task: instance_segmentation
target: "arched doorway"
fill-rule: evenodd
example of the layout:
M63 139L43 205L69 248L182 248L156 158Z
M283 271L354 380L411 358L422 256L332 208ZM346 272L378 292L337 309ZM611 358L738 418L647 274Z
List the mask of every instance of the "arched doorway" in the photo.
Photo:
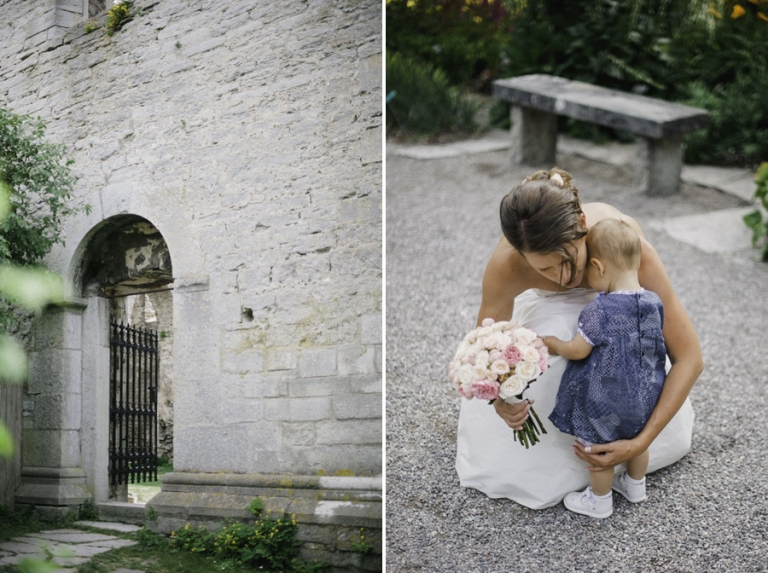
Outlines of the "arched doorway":
M156 462L160 456L171 462L173 451L173 402L172 387L173 305L172 291L173 273L170 253L162 234L150 221L135 215L119 215L103 221L87 235L77 250L74 286L86 303L82 318L83 340L83 425L82 430L83 460L88 488L93 493L95 502L128 501L131 489L142 483L157 481ZM138 501L140 497L134 488L132 499Z

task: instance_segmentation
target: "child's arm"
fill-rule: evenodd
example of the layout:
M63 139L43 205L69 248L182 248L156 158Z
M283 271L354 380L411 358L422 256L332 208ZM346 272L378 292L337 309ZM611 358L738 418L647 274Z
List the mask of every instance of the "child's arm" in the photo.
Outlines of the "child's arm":
M556 355L560 355L570 360L580 360L586 358L591 353L593 346L578 332L576 337L567 342L553 336L544 336L543 340L549 350L550 354Z

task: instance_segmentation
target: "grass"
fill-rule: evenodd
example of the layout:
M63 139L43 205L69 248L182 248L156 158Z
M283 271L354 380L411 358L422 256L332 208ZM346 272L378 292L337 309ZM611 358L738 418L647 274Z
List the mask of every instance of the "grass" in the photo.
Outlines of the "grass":
M171 463L163 463L158 466L157 475L158 479L154 481L134 484L129 484L128 491L136 496L139 503L145 503L160 492L162 475L173 471L173 467Z
M0 540L5 540L31 533L60 528L68 528L111 535L117 537L139 541L137 545L113 550L97 555L76 569L77 573L111 573L120 568L139 570L148 573L181 573L221 571L229 571L235 573L248 573L261 570L245 566L229 561L218 560L198 554L172 549L167 537L151 533L144 530L136 533L122 533L74 524L77 516L70 517L53 523L39 521L26 514L4 512L0 516ZM0 566L0 573L17 573L18 570L7 566Z

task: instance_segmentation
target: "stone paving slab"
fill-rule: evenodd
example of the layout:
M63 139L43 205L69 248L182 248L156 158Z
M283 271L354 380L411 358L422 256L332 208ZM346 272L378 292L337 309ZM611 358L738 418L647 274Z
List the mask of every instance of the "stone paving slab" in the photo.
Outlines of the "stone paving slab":
M136 525L118 522L79 521L74 524L106 530L128 533L139 531L142 528Z
M63 543L85 543L97 541L105 541L115 539L114 537L106 535L94 533L89 533L76 530L61 530L59 531L48 531L30 534L30 537L35 537Z
M93 556L118 548L135 545L136 541L119 538L113 536L86 532L72 529L63 529L29 534L0 544L0 565L16 565L24 559L31 558L45 560L46 556L43 547L53 555L53 562L57 565L65 567L52 573L74 572L69 567L75 567L86 562ZM134 531L139 529L116 528L112 528L119 531ZM126 524L117 524L105 522L106 525L117 526Z
M691 245L707 253L728 253L751 249L751 232L743 223L742 217L752 211L752 206L743 208L727 209L705 213L651 221L648 226L664 231L677 240Z

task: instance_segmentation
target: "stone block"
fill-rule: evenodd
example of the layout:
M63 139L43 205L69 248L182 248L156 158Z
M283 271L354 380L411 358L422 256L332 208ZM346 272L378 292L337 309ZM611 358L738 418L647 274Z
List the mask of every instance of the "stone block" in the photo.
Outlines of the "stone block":
M378 394L351 394L344 396L337 396L333 397L333 412L338 420L353 419L380 418L382 410L382 397Z
M337 372L337 357L336 350L332 348L328 349L317 348L315 349L308 349L302 350L299 356L299 376L309 378L327 376L334 376Z
M382 469L382 448L380 443L372 445L343 444L309 448L300 452L300 456L295 463L295 467L308 469L302 471L323 472L330 475L339 473L345 475L358 475L367 476L380 474Z
M174 390L174 415L175 423L186 425L214 424L222 421L221 400L219 386L215 379L206 378L198 379L187 379L175 377Z
M513 165L521 164L537 166L555 164L557 135L557 116L550 113L516 106L512 106L511 113L511 158Z
M376 313L368 314L361 317L360 321L361 326L360 341L363 344L382 344L383 339L382 334L382 315L381 311Z
M375 163L379 163L383 161L383 142L382 144L383 130L379 127L374 127L364 131L360 147L360 156L362 165L366 165Z
M298 368L298 350L294 348L270 348L266 350L267 366L267 371L284 370L290 370Z
M180 471L247 471L248 461L251 441L247 425L227 425L191 427L177 423L174 428L174 468Z
M319 396L330 396L348 393L350 388L350 377L322 377L324 378L302 379L293 380L288 383L289 395L297 398Z
M289 447L298 446L313 446L315 443L315 423L289 423L287 422L283 424L283 434L285 445Z
M336 444L376 444L381 445L382 441L382 421L378 419L366 420L322 421L317 423L316 433L317 445Z
M53 310L49 310L35 320L34 329L34 350L53 349L66 349L81 350L82 344L81 309L60 308Z
M265 399L264 404L265 420L301 422L323 420L331 416L331 399L327 397L313 397L311 398L279 398Z
M79 430L81 422L81 394L49 394L38 394L35 399L34 428L48 430Z
M375 351L372 346L347 345L338 347L337 355L339 375L360 374L358 373L368 374L376 372L376 368L374 363Z
M246 399L242 398L237 400L228 400L223 402L222 407L222 412L228 422L236 423L251 422L259 422L264 420L264 412L262 400L252 399Z
M82 353L78 350L70 350L54 348L44 348L29 354L29 369L28 394L51 393L79 393L81 387Z
M381 89L382 81L382 60L381 53L377 53L360 59L358 63L358 70L359 92L373 92Z

